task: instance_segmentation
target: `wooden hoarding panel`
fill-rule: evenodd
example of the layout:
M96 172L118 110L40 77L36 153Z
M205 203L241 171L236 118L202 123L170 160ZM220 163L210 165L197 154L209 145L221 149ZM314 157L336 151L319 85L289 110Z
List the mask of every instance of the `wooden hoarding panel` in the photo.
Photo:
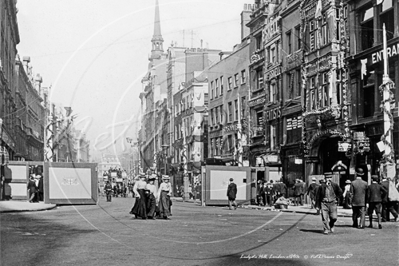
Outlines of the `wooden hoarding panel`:
M45 163L44 173L45 179L45 203L60 204L97 204L97 179L96 168L97 164L89 163Z
M227 194L227 188L229 183L229 179L233 177L234 182L237 186L237 196L236 201L238 204L247 203L250 201L250 192L252 179L250 173L250 167L223 166L215 166L210 165L206 166L205 185L205 205L228 205Z

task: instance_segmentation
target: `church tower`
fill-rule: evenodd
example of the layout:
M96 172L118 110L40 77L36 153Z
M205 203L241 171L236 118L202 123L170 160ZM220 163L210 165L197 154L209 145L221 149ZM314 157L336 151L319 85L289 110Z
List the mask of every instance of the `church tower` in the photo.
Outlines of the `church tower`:
M158 0L156 0L155 16L154 25L154 31L153 36L151 40L152 44L151 57L151 59L155 59L160 58L163 52L163 39L161 33L160 19L159 12L159 5Z

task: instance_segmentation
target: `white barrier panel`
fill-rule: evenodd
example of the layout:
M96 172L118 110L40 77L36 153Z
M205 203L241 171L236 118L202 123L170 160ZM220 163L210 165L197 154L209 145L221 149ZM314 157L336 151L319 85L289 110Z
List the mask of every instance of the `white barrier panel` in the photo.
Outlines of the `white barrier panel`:
M44 173L45 181L44 183L45 187L45 203L60 204L96 204L97 200L97 177L96 168L97 164L91 163L45 163Z

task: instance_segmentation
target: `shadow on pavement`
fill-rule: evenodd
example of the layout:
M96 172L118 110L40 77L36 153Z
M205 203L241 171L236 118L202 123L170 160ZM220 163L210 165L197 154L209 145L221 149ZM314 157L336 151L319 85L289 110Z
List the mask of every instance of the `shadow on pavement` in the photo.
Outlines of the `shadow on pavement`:
M255 265L275 265L279 266L288 265L302 266L306 266L315 265L310 262L309 262L298 259L270 258L255 258L251 259L241 258L238 256L233 256L235 257L230 257L221 259L214 262L208 263L205 265L214 266L221 266L240 265L244 265L248 266Z
M95 230L84 230L76 228L72 225L68 226L64 224L56 223L52 220L48 220L35 217L31 215L26 215L23 213L17 213L10 215L1 215L0 223L2 225L0 229L1 261L0 265L54 265L58 263L56 260L57 252L62 252L62 249L69 246L75 239L85 234L96 232Z
M323 230L317 229L300 229L299 231L303 232L307 232L314 233L323 234Z

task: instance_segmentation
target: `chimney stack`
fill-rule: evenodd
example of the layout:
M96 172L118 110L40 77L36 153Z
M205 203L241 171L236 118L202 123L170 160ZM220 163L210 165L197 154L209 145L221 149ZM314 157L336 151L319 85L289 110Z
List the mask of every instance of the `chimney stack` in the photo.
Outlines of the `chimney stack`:
M251 4L244 4L244 9L241 13L241 40L242 40L247 37L250 33L250 29L245 25L250 21L251 18L250 17L252 13L252 8Z
M35 78L35 87L40 97L44 96L42 94L41 86L42 80L42 76L41 78L40 74L37 74Z

